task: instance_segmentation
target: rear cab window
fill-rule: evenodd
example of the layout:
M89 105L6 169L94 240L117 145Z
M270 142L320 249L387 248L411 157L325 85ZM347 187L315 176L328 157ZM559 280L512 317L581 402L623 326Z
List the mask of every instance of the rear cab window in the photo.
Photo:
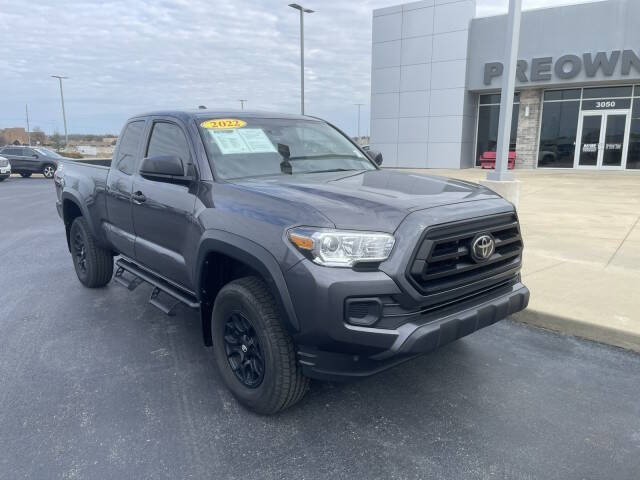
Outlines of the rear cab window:
M135 170L138 159L139 148L144 131L145 124L145 120L136 120L127 124L123 133L118 147L115 168L123 173L127 175L132 175Z

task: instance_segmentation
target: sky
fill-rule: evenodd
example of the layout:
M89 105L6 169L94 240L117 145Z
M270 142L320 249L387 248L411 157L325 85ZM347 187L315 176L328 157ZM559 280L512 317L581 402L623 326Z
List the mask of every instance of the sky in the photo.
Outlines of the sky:
M0 128L26 126L24 106L28 104L31 128L38 127L48 133L64 131L58 81L49 75L56 74L70 76L63 84L69 133L118 133L127 118L137 113L164 108L195 108L199 105L222 109L240 109L239 99L247 99L246 109L299 113L300 106L299 13L287 6L290 0L0 0ZM305 113L324 118L355 136L357 128L357 103L363 103L361 114L361 135L369 132L371 37L372 9L403 3L396 0L305 0L304 6L316 12L305 16ZM476 16L506 13L508 0L476 0ZM523 0L523 9L578 3L585 0Z

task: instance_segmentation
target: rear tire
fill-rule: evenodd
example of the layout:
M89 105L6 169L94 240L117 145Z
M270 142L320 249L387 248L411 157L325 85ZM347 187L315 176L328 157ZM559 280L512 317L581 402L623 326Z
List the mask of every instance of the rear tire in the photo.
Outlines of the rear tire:
M70 247L77 276L81 283L89 288L96 288L105 286L111 280L113 273L113 259L111 252L97 245L89 230L86 220L82 217L77 217L73 222L70 231Z
M42 169L42 173L45 178L49 179L53 178L56 169L55 165L51 164L45 164Z
M21 172L20 174L23 178L27 178L31 177L32 173L30 172Z
M252 411L262 414L274 414L291 406L301 400L308 389L309 379L304 377L297 361L294 345L290 336L283 327L274 298L262 280L256 277L245 277L229 283L223 287L216 297L212 315L212 328L214 353L216 364L225 384L240 403Z

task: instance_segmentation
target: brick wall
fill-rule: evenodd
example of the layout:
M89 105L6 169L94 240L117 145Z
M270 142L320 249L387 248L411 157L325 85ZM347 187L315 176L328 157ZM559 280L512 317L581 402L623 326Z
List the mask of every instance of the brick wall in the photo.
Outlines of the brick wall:
M7 144L13 144L17 142L19 144L27 144L27 135L25 129L18 127L13 128L7 128L2 131L4 137Z
M542 101L543 89L531 89L529 90L522 90L520 94L520 102L517 133L516 162L516 168L535 168L538 148L540 124L540 112Z

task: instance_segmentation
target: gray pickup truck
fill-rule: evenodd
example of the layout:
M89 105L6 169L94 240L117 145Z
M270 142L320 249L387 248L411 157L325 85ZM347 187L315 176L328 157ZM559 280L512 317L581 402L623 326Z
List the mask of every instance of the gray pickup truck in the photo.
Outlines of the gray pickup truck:
M79 281L89 288L103 287L113 278L132 290L142 282L152 285L150 303L170 314L179 303L200 310L204 343L213 347L213 355L226 385L242 404L259 413L272 414L298 402L307 391L309 379L349 379L371 375L447 344L525 308L530 295L520 278L523 243L514 206L486 188L471 183L414 173L380 169L381 153L365 152L334 126L313 117L275 114L197 110L156 112L132 117L123 128L110 168L68 161L56 170L57 208L65 226L68 244Z

